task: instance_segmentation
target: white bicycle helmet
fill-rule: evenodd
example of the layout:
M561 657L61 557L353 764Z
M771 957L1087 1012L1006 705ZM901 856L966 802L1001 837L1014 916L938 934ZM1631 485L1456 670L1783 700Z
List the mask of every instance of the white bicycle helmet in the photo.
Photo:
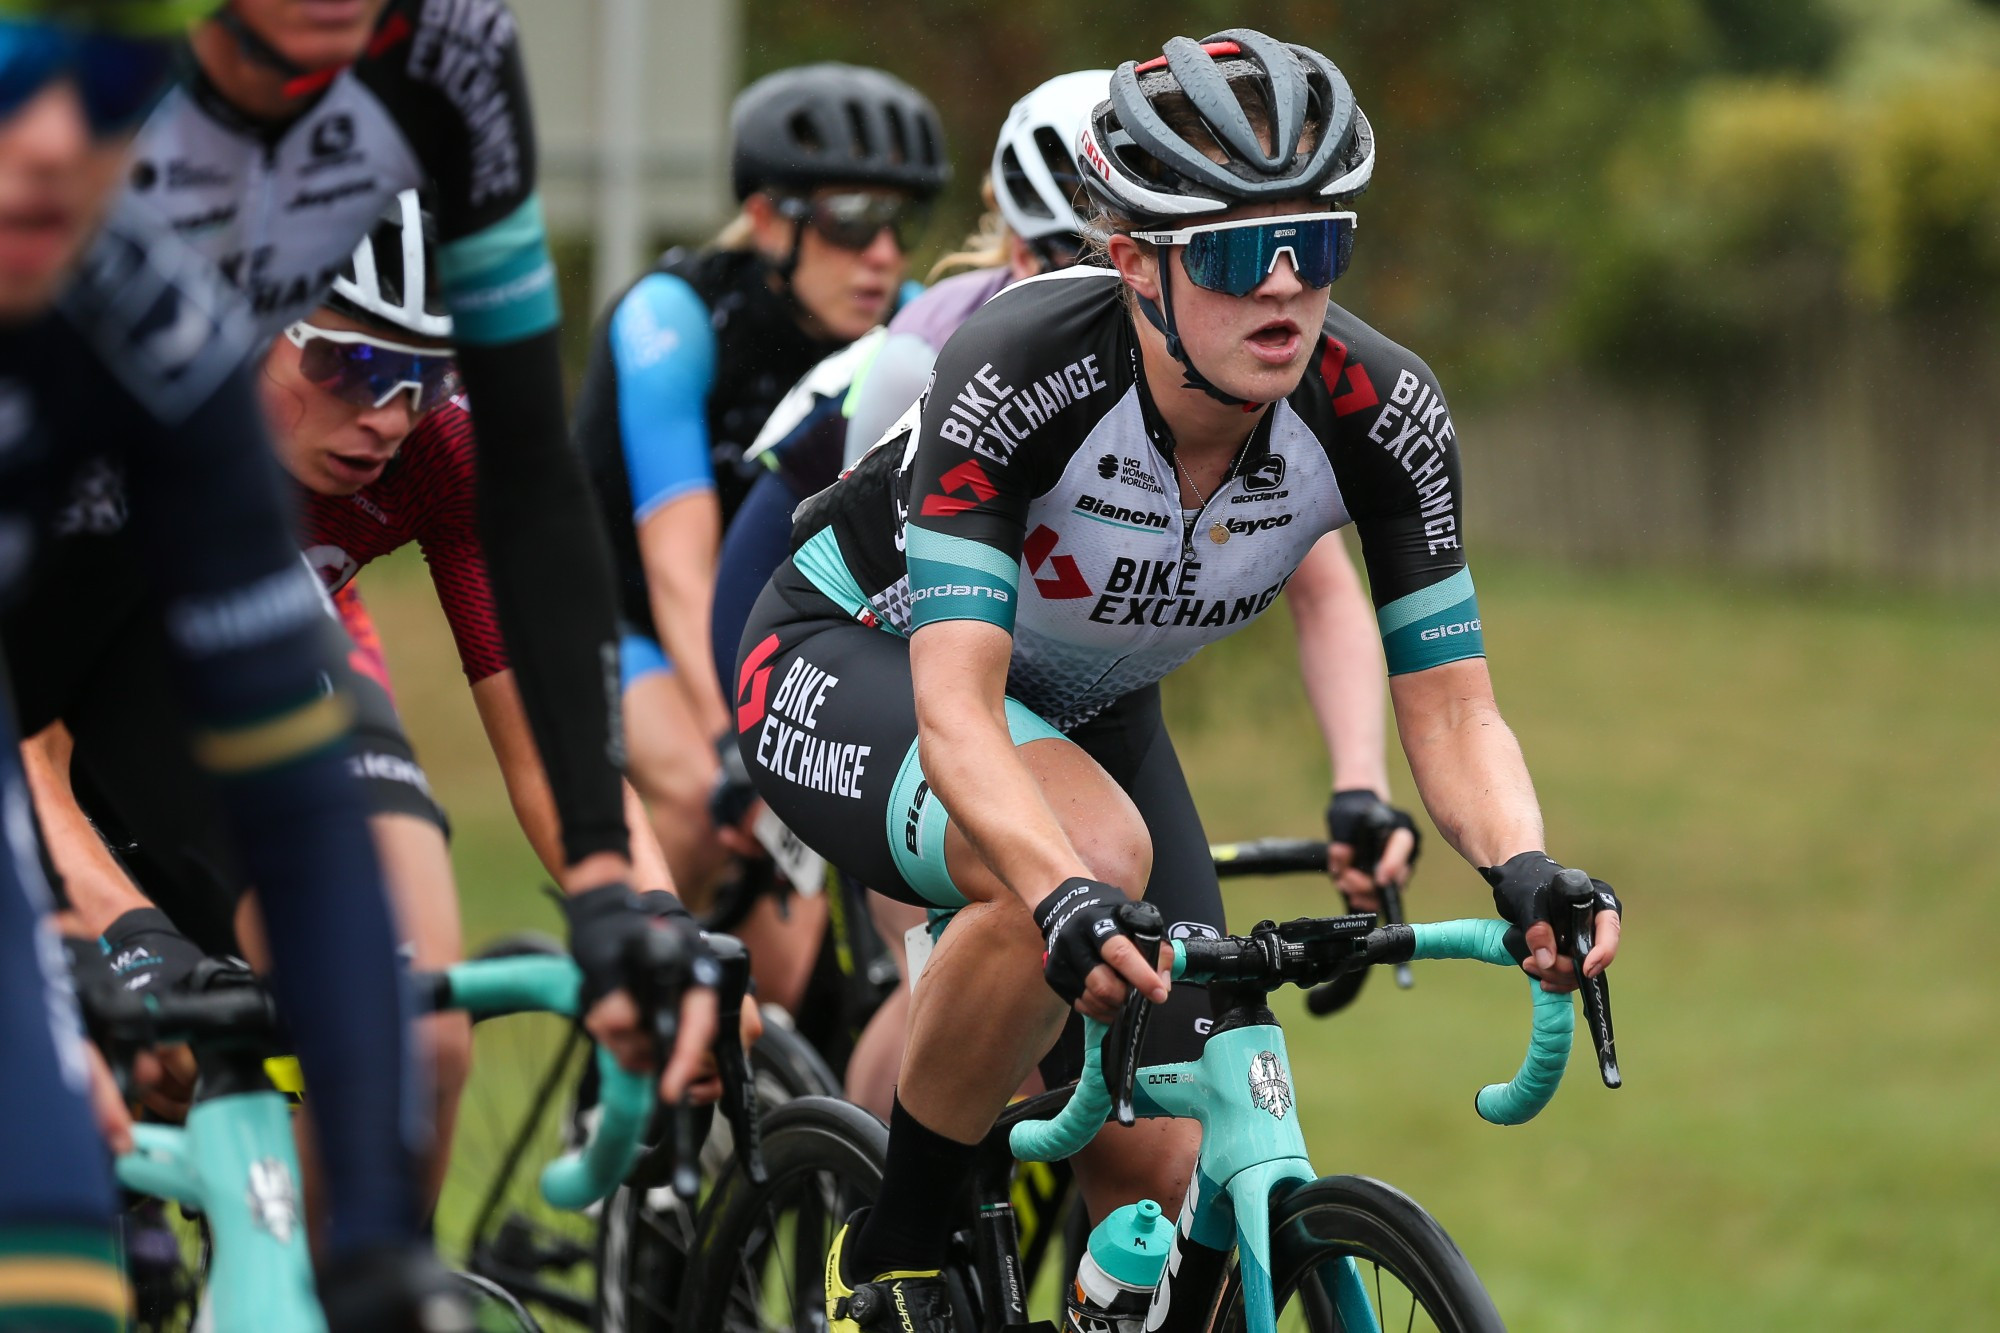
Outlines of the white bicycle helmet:
M434 259L431 220L421 206L418 191L408 189L399 194L373 228L357 246L346 269L335 279L324 304L352 317L426 338L445 340L452 336L453 323L443 304Z
M1046 81L1014 104L1004 122L995 147L990 177L997 204L1011 232L1028 242L1056 235L1082 235L1086 224L1076 211L1076 196L1083 183L1073 154L1078 135L1097 105L1108 96L1112 70L1097 69L1067 73Z

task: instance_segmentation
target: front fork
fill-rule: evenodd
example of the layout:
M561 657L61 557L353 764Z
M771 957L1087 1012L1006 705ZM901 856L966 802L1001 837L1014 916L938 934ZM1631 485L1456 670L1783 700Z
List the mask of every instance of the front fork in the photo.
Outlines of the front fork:
M326 1326L317 1298L308 1242L289 1102L280 1092L229 1093L196 1103L183 1127L135 1125L135 1149L117 1160L117 1179L130 1189L184 1203L203 1212L212 1233L212 1262L202 1299L203 1325L228 1332L264 1328L324 1333Z

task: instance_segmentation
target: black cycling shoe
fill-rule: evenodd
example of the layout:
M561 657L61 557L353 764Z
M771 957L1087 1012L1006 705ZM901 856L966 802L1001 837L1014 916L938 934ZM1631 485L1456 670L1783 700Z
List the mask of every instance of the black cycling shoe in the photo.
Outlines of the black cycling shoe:
M474 1333L477 1326L457 1280L427 1248L372 1249L343 1259L319 1273L318 1286L330 1333Z

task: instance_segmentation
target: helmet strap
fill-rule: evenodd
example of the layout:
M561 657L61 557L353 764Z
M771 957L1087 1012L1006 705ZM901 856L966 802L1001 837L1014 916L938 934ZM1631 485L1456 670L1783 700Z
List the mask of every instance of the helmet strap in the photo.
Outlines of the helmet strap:
M217 10L213 20L234 39L239 48L248 59L277 73L289 81L308 77L314 73L291 60L262 37L237 12L233 4L228 4Z
M1164 336L1168 353L1183 367L1184 375L1183 387L1199 390L1214 400L1227 406L1248 407L1250 401L1227 393L1208 380L1192 362L1177 331L1171 299L1171 279L1163 248L1160 269L1160 303L1135 293L1135 298L1142 314Z

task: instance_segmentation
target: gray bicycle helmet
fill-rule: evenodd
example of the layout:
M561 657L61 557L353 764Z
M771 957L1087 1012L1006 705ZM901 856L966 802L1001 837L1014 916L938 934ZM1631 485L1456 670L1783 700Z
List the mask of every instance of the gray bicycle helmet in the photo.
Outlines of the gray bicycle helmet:
M880 70L826 61L781 71L762 77L739 94L731 110L732 182L739 202L758 190L807 190L828 184L859 184L905 189L920 200L937 195L951 177L941 123L930 101L903 81Z
M404 190L393 200L369 234L362 239L323 302L327 307L366 323L431 339L450 339L454 325L443 302L434 255L434 227L415 190Z
M1247 29L1231 29L1197 42L1183 36L1168 40L1160 58L1122 64L1113 75L1109 99L1098 106L1079 135L1078 154L1091 196L1112 215L1146 221L1180 218L1273 200L1320 197L1332 204L1360 194L1370 182L1375 156L1373 134L1343 74L1324 54ZM1197 144L1163 118L1156 104L1172 93L1184 98L1207 132ZM1266 150L1248 109L1254 105L1272 133ZM1219 146L1222 161L1210 155Z

